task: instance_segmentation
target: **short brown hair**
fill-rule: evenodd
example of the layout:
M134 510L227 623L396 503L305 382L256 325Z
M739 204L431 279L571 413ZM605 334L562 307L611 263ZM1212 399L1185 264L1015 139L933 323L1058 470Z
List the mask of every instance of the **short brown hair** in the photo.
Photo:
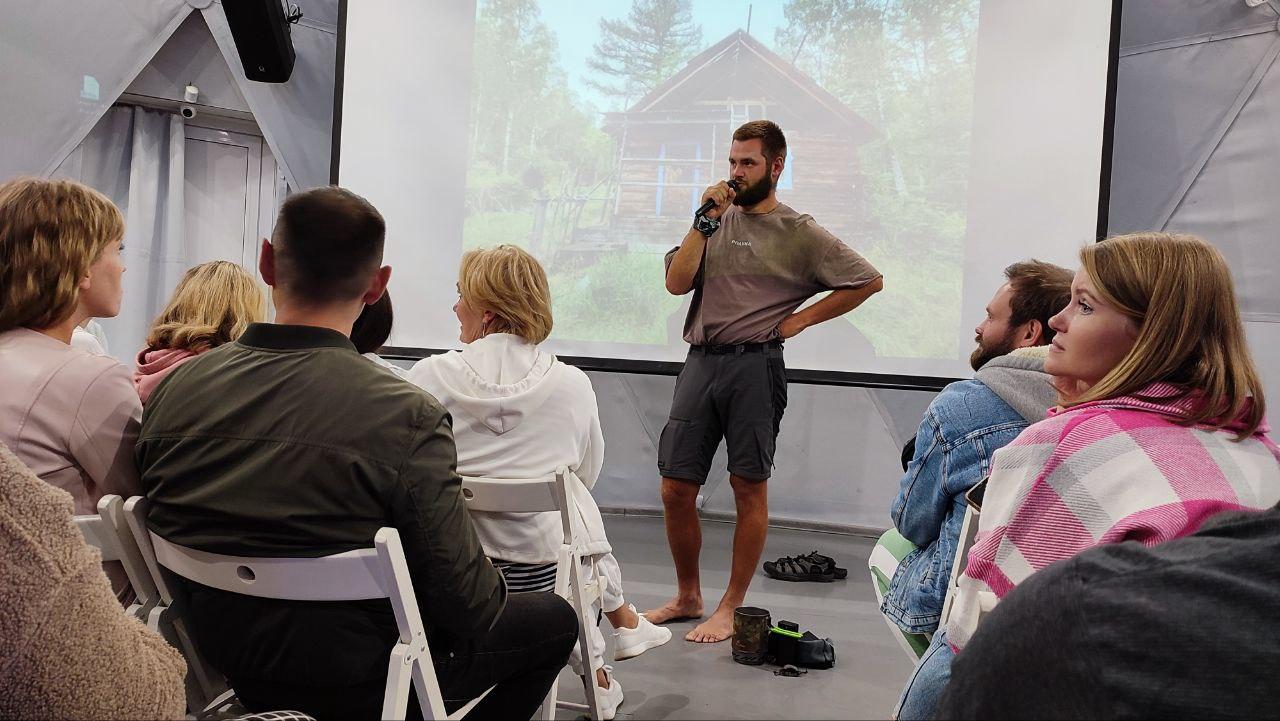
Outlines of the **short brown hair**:
M474 309L491 311L496 316L489 331L517 335L534 344L542 342L548 337L552 329L551 300L548 281L544 270L535 258L522 248L504 244L493 248L470 250L462 256L459 274L459 291L463 300Z
M281 207L272 238L276 262L276 286L305 301L324 302L355 299L366 289L370 275L381 264L385 235L385 222L378 210L364 198L348 190L335 186L326 186L291 195Z
M776 123L768 120L757 120L747 122L738 128L733 134L732 139L740 142L758 138L762 141L763 153L766 159L766 165L771 166L774 158L780 157L785 160L787 152L786 140L782 130Z
M1069 304L1071 295L1072 271L1053 264L1032 259L1007 266L1004 272L1012 290L1010 328L1015 328L1033 319L1040 322L1044 344L1051 342L1056 332L1049 327L1049 320Z
M1247 343L1230 273L1223 255L1208 243L1193 235L1147 232L1114 237L1081 249L1082 266L1101 298L1131 319L1138 330L1135 344L1115 368L1069 405L1130 395L1157 381L1171 384L1182 390L1181 398L1196 400L1195 409L1180 421L1186 425L1203 424L1219 428L1239 419L1238 440L1254 434L1265 417L1265 394Z
M153 323L146 340L148 350L175 349L201 352L235 340L253 323L264 321L267 313L265 294L256 279L238 264L228 261L212 261L190 268L176 287L167 306Z
M37 329L48 328L68 318L75 310L79 296L79 283L108 246L123 240L124 220L119 209L100 192L74 181L20 178L0 184L0 332L19 327Z

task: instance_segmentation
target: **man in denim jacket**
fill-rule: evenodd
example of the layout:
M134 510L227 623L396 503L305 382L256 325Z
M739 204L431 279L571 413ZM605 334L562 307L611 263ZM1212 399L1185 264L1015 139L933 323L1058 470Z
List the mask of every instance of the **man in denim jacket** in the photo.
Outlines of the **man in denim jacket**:
M880 609L900 627L909 633L931 633L937 628L965 509L963 494L988 474L993 452L1011 441L1031 423L1044 419L1047 409L1056 403L1056 393L1043 369L1043 353L1032 349L1048 345L1053 335L1047 320L1069 302L1072 271L1035 260L1017 263L1005 269L1006 283L1000 287L986 308L986 319L975 328L977 347L970 358L976 378L949 384L930 404L917 433L914 451L890 513L897 531L918 548L901 560Z
M914 441L914 451L890 512L897 532L917 547L898 562L880 610L905 633L935 634L903 691L895 716L899 720L933 718L938 697L931 690L946 688L951 652L943 633L936 634L965 511L964 494L989 473L993 453L1016 438L1028 425L1044 418L1048 409L1057 403L1057 394L1042 366L1054 333L1047 320L1069 303L1072 272L1058 266L1034 260L1014 264L1005 269L1006 280L986 307L986 319L975 328L977 346L970 359L976 378L949 384L929 405Z

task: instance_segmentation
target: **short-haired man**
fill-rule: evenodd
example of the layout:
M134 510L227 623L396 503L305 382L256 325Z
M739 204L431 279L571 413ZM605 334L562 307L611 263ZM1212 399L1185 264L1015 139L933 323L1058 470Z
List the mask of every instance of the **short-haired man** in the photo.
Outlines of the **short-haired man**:
M677 383L669 420L661 436L658 462L667 535L678 577L678 595L662 607L644 614L655 623L703 616L699 572L701 537L696 499L722 437L727 444L729 474L737 511L730 583L712 616L685 635L692 642L719 642L732 635L732 611L742 604L768 533L767 480L772 472L776 439L787 396L782 344L804 329L850 312L883 287L881 274L863 258L807 216L778 201L775 188L786 162L786 141L781 129L769 120L747 122L734 132L729 155L731 181L710 186L701 197L715 206L696 219L680 246L667 254L666 287L675 296L694 291L683 334L691 349ZM833 291L805 310L795 311L816 293Z
M284 203L271 241L263 241L260 271L273 290L276 322L254 324L237 340L190 361L159 384L146 406L136 456L151 510L147 522L153 532L179 545L231 555L314 557L369 547L380 526L398 529L446 705L453 708L497 685L471 716L530 718L565 663L577 633L572 607L550 593L508 597L505 582L483 553L461 496L449 415L433 397L362 358L347 337L363 307L381 298L392 269L381 265L385 222L362 197L332 186L295 194ZM296 603L244 596L190 584L189 618L197 645L210 663L226 675L249 710L296 708L320 718L374 718L380 713L389 652L398 632L389 602Z
M976 377L948 385L929 405L916 436L914 452L891 510L894 527L880 541L899 534L916 547L893 569L882 569L892 578L880 609L907 634L930 634L937 630L965 511L964 494L989 473L992 453L1015 439L1029 424L1042 420L1058 398L1050 376L1044 372L1044 360L1054 333L1047 321L1070 301L1071 270L1033 260L1010 265L1004 272L1006 280L986 306L984 320L975 328L977 347L969 358ZM899 718L928 718L935 698L920 698L930 709L900 707ZM936 634L925 658L944 643L943 634ZM942 665L921 663L917 674Z

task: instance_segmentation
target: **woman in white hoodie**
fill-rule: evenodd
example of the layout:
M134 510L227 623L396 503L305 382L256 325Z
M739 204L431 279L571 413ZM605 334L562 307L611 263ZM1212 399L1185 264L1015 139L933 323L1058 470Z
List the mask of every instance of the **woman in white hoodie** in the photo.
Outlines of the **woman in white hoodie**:
M589 491L601 471L604 447L595 395L586 374L537 348L551 331L550 295L545 271L531 255L516 246L503 245L469 252L462 257L458 285L459 298L455 308L465 349L423 359L410 370L408 379L434 395L452 414L459 474L472 477L537 478L564 464L582 483L573 482L570 490L580 514L577 521L594 566L604 580L603 611L615 630L615 659L629 658L669 641L671 631L651 624L623 600L620 569L612 553L598 508ZM553 590L556 553L564 538L557 514L472 513L474 524L487 555L504 571L511 592ZM606 695L604 718L611 718L622 700L621 685L602 668L595 679ZM606 643L597 629L590 640L593 657L602 658Z

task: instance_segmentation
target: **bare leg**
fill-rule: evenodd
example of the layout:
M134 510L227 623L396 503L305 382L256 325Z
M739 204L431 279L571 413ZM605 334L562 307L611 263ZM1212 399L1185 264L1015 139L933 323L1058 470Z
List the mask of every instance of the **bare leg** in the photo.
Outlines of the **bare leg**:
M730 476L731 484L734 492L737 516L732 555L731 577L724 595L711 617L696 627L686 635L686 640L706 643L723 641L732 636L733 611L742 604L764 547L768 526L767 481L756 481Z
M700 486L693 482L663 477L661 493L663 502L666 532L677 575L678 589L676 597L661 607L643 613L650 622L657 624L689 618L702 618L703 607L699 578L699 558L701 546L700 522L695 503Z
M613 611L604 612L605 617L607 618L614 629L634 629L638 627L639 623L639 615L628 605L624 603L621 607Z

